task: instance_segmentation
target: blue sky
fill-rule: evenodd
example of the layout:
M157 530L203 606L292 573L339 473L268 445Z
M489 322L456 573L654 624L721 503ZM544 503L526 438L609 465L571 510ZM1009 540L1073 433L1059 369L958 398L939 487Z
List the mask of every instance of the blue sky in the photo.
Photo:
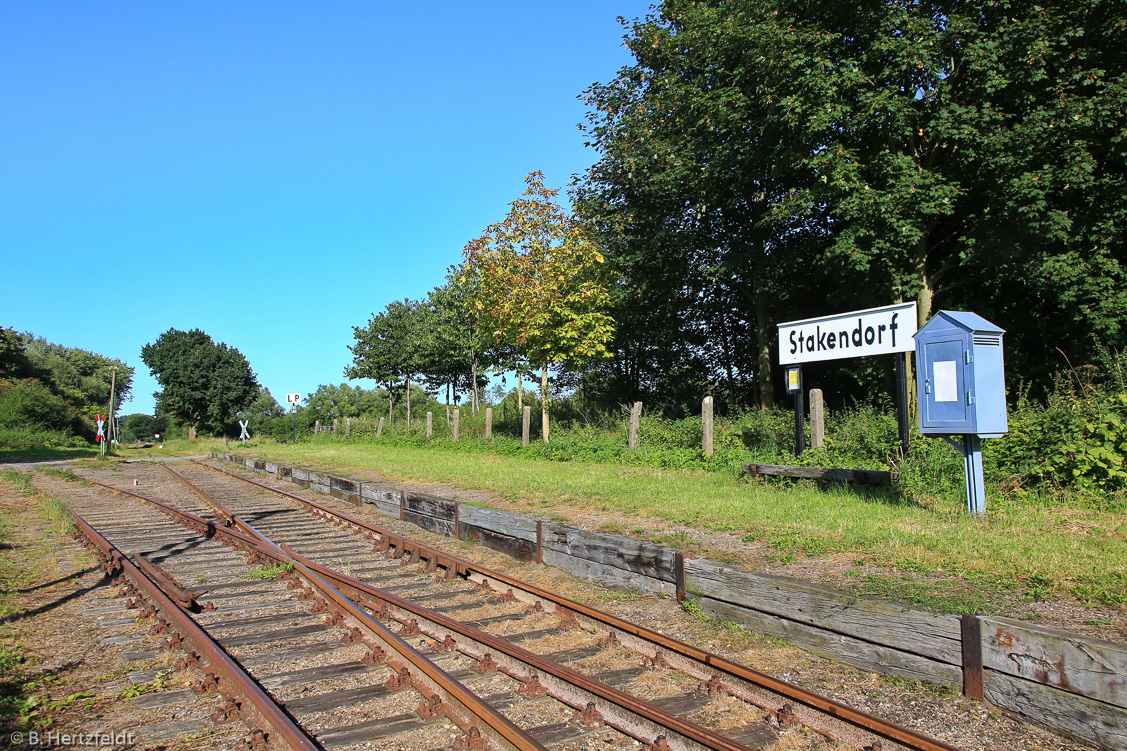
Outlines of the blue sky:
M529 171L543 170L549 186L562 187L597 158L577 128L587 110L577 97L590 83L607 81L630 60L617 19L645 16L649 3L629 0L551 2L277 3L22 3L0 0L0 267L0 326L33 332L53 342L123 359L137 368L133 397L121 413L151 412L157 385L140 359L140 348L170 328L202 330L240 350L276 398L343 381L354 327L395 299L420 297L443 281L447 266L460 262L462 246L490 223L502 219Z

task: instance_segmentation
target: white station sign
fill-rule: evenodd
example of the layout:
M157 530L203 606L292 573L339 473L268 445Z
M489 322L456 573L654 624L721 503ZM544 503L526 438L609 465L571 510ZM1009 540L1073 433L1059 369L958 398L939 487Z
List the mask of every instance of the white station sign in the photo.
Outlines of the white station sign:
M287 395L287 402L291 404L295 404L299 403L301 399L301 395L298 393L291 393Z
M783 365L914 351L916 346L913 337L918 329L915 301L835 315L779 324L779 363Z

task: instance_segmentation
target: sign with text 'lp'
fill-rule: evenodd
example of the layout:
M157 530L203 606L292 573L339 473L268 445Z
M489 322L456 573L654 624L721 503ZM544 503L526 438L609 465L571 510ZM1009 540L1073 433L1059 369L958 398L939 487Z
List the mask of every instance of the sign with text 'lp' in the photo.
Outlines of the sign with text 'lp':
M836 315L779 324L779 362L783 365L914 351L915 345L913 337L918 329L915 301Z

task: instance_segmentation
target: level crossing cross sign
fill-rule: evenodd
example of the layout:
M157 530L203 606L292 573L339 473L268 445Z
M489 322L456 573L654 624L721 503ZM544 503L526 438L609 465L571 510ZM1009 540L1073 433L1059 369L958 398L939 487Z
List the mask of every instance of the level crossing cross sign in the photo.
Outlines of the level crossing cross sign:
M106 439L104 428L107 419L100 415L95 415L97 429L96 442L104 442Z
M240 420L239 424L241 428L241 432L240 439L245 442L250 437L247 428L249 424L249 420Z

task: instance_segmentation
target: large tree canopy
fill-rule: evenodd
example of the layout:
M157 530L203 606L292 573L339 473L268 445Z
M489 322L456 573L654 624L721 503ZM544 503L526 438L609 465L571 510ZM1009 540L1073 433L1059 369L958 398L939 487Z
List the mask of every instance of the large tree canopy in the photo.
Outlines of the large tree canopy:
M223 429L238 412L250 406L259 396L260 388L255 375L246 359L238 350L223 343L216 344L203 330L180 331L173 328L165 332L155 342L142 347L142 359L152 372L163 390L156 393L158 414L171 414L192 427L214 433Z
M627 44L637 59L611 82L590 87L588 137L602 157L575 186L576 208L606 236L610 260L622 274L618 347L623 365L637 364L623 390L671 390L695 381L729 386L737 400L755 374L761 403L770 403L773 326L783 320L915 298L922 320L939 308L972 309L1006 328L1009 372L1044 379L1058 347L1080 362L1100 347L1126 344L1127 277L1124 250L1127 73L1127 29L1119 3L1109 0L876 2L844 4L827 0L670 0L628 29Z

